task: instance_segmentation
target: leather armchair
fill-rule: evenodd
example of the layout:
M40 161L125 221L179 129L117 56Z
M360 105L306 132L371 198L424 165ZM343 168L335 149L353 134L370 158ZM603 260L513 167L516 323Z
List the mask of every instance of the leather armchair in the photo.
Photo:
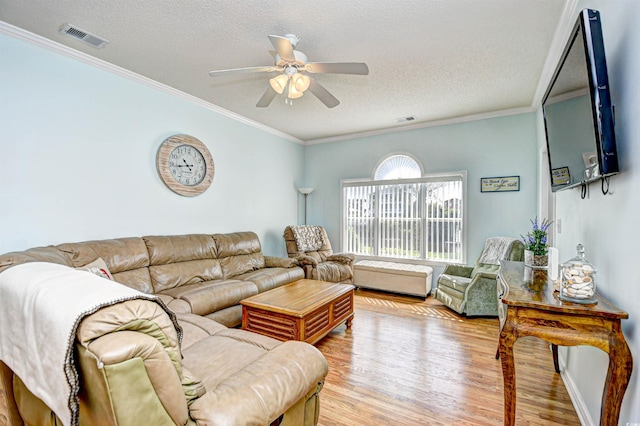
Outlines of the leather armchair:
M356 255L349 253L333 253L332 247L324 228L316 225L303 225L301 226L286 226L283 236L285 240L288 257L296 259L305 272L305 278L340 283L353 283L353 266ZM301 235L311 233L314 237L305 242L301 242Z
M503 260L522 261L524 253L524 246L521 241L502 237L494 237L487 240L483 252L476 262L474 266L456 265L448 265L438 279L435 294L435 298L457 313L469 316L498 316L498 303L496 295L497 277L500 266L498 261ZM508 245L490 260L487 255L492 243L498 240L508 241Z

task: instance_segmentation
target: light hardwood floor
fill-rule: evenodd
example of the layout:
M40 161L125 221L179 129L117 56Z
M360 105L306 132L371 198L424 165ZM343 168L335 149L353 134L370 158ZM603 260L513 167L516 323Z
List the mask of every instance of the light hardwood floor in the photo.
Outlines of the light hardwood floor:
M497 319L479 318L468 319L453 312L431 297L426 300L358 290L355 299L355 315L351 331L342 325L315 345L329 361L329 372L321 396L320 425L503 425L503 387L500 361L495 359L499 323ZM561 377L554 370L551 352L546 342L533 338L518 339L514 352L517 380L517 425L580 424Z

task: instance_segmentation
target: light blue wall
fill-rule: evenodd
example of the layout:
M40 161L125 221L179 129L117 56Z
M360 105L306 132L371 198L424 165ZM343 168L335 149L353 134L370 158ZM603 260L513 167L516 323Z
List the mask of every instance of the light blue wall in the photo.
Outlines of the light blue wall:
M629 320L623 320L623 331L635 359L633 375L625 396L619 421L620 425L640 424L640 367L637 361L640 357L640 285L637 278L638 246L640 239L640 224L638 220L640 205L640 28L638 22L640 3L636 0L602 1L584 0L579 2L579 9L590 8L600 11L602 22L612 98L612 102L616 107L616 131L618 154L622 173L611 178L609 195L602 195L599 182L590 185L588 198L581 200L579 189L556 192L556 222L561 220L561 232L556 234L556 244L560 252L560 261L567 260L575 256L575 245L580 242L584 244L586 256L598 269L597 288L600 293L629 314ZM608 358L604 352L590 347L571 347L560 352L567 362L566 374L576 387L590 418L586 420L586 424L598 424L601 404L602 388L607 372Z
M304 147L228 118L194 103L14 38L0 35L0 229L0 253L42 245L83 240L154 234L208 233L252 230L259 234L266 254L286 255L282 234L284 227L297 221L299 195L295 189L303 177L302 163ZM176 133L188 133L204 142L214 157L216 177L208 191L197 197L182 197L165 188L156 171L155 158L158 147L164 139Z
M306 175L306 185L315 188L308 201L308 222L325 226L333 245L339 248L340 228L340 179L371 178L375 168L382 159L392 153L408 153L418 160L424 168L425 173L436 173L467 170L468 251L467 260L472 264L480 254L486 239L491 236L510 236L518 238L527 231L536 213L538 172L537 167L537 125L535 113L517 115L381 135L348 141L308 146L305 153ZM480 181L481 177L515 176L520 177L520 192L480 193Z

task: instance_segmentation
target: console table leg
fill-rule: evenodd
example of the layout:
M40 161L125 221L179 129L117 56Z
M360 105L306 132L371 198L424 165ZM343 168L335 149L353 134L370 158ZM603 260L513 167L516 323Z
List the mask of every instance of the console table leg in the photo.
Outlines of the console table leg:
M611 340L609 351L609 365L602 398L600 422L601 425L613 425L618 424L619 415L622 402L632 371L633 365L632 355L621 331L618 329Z
M560 370L558 358L558 346L555 344L551 344L553 359L554 366L556 373L560 373Z
M501 361L503 374L504 392L504 426L513 426L515 422L516 394L516 383L515 368L513 356L513 346L516 340L515 333L509 330L505 327L500 335L499 346L499 354Z

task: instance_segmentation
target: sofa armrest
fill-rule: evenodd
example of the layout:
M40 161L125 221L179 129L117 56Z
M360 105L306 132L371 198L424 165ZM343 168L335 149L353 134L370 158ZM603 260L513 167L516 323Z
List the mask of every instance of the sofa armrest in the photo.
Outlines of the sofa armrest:
M299 265L303 267L308 266L312 266L310 267L316 268L318 264L317 260L310 256L302 255L304 256L300 256L296 257L297 262L298 261Z
M265 256L265 267L273 267L290 268L298 266L298 261L294 258L288 258L269 256Z
M449 264L444 268L443 274L468 278L471 278L471 274L474 268L467 266L463 265Z
M83 381L81 388L84 395L81 399L86 400L89 407L88 415L95 416L104 411L111 412L115 419L115 424L132 424L133 419L143 418L151 424L161 424L170 420L176 424L185 424L189 418L186 391L191 395L197 394L193 384L183 383L164 347L156 338L140 332L125 330L106 334L94 340L87 346L79 345L78 351Z
M188 403L200 393L197 379L183 374L180 342L182 331L173 313L164 309L161 304L151 300L133 299L105 307L84 318L77 329L76 337L83 381L81 388L88 394L87 401L94 401L91 412L103 412L99 407L106 404L118 424L130 424L133 419L144 417L150 424L161 424L167 422L167 416L174 424L184 424L188 419Z
M355 260L355 255L351 253L334 253L334 254L327 257L327 260L345 264L348 265L353 265L353 264Z

